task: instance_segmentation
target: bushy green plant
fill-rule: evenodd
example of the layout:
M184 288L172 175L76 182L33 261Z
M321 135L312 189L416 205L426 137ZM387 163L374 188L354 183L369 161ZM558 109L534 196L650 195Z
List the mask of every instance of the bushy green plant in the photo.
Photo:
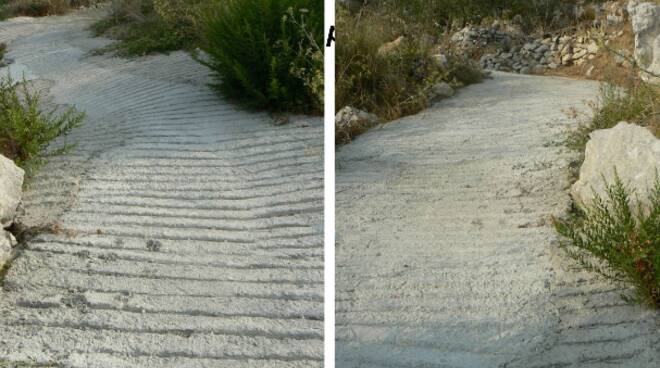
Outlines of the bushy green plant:
M16 161L17 165L29 168L33 168L43 163L47 157L68 152L74 146L70 144L65 144L54 150L48 151L49 144L58 137L67 135L75 128L82 124L85 115L78 112L72 107L61 112L56 109L44 110L42 106L40 93L29 90L25 81L21 84L16 84L9 76L0 78L0 153Z
M592 204L588 206L576 206L576 210L565 219L555 219L554 223L558 233L562 236L561 247L582 266L615 282L634 286L634 296L623 295L624 299L643 303L656 308L660 308L660 182L657 180L650 194L648 208L632 201L634 193L626 187L617 175L614 182L607 185L607 198L595 197Z
M212 69L218 82L212 85L225 95L237 100L249 107L293 111L317 111L321 110L322 88L323 2L314 0L215 0L202 21L201 49L210 57L204 63Z

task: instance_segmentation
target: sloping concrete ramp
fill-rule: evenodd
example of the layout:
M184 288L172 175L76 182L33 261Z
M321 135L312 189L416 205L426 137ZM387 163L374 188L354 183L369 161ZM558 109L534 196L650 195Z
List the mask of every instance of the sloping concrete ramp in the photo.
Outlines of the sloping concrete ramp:
M74 105L88 114L87 123L69 139L79 143L73 155L57 158L41 171L26 194L24 222L35 226L55 221L54 233L42 234L29 243L7 272L0 300L0 361L75 367L321 367L323 351L322 332L322 192L323 180L322 122L318 119L300 121L276 128L265 114L247 113L220 99L207 86L209 73L183 52L128 60L109 56L92 56L87 52L110 41L91 38L86 28L100 13L88 12L69 16L38 19L20 18L0 23L0 41L10 41L8 57L25 66L39 79L34 85L47 91L55 103Z
M549 214L562 212L568 201L567 167L572 156L560 145L561 132L573 122L561 111L572 107L584 107L583 100L593 99L598 92L596 83L556 78L496 74L493 79L460 91L457 96L419 114L396 121L361 136L338 153L337 198L337 368L398 367L545 367L656 367L660 365L660 316L655 312L622 303L617 289L585 272L578 272L556 247L556 238L547 220Z

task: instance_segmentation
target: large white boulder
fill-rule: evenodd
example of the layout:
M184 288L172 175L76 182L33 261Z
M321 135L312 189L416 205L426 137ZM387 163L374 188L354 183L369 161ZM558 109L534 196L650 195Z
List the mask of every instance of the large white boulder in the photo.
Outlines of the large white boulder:
M656 75L654 76L647 73L641 72L641 76L648 82L660 84L660 65L660 3L641 2L637 0L631 0L628 5L627 9L629 13L635 37L635 58L640 67Z
M607 198L606 191L606 184L613 184L615 177L615 170L622 182L629 188L634 190L643 204L647 203L648 193L653 187L657 172L660 176L660 141L648 130L640 126L623 122L610 129L598 130L591 133L590 138L586 146L585 159L580 171L579 180L571 187L571 194L575 201L584 205L591 204L595 193L602 198Z
M15 165L13 161L1 155L0 156L0 230L11 225L16 214L16 210L22 198L22 188L24 177L24 171Z

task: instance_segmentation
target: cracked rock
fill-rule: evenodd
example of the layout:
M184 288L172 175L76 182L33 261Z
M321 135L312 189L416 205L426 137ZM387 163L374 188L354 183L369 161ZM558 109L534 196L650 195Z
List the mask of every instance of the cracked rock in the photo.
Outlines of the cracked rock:
M6 228L11 225L16 214L16 210L22 198L22 188L24 177L24 171L15 165L13 161L1 155L0 156L0 224L2 228Z

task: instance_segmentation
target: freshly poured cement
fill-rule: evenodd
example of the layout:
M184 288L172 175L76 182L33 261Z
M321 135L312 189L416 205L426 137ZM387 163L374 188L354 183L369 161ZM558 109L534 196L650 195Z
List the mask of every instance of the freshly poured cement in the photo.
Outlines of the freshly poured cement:
M57 158L39 172L26 194L25 214L20 221L33 226L54 222L54 234L42 234L29 243L7 272L0 300L0 361L50 363L71 367L317 367L322 366L322 172L322 122L318 119L276 127L265 114L244 112L215 95L205 84L211 81L208 71L182 52L127 60L110 56L91 56L88 52L110 41L92 38L86 28L100 13L88 12L70 16L36 19L20 18L0 23L0 41L10 41L8 57L25 66L36 80L34 86L46 90L54 103L74 105L88 114L87 122L68 139L79 144L73 155Z
M597 83L556 78L496 74L493 79L460 91L458 95L421 113L372 130L338 151L337 194L337 367L527 367L660 367L660 315L644 308L626 305L619 297L618 289L586 272L570 269L575 265L557 250L556 237L547 220L549 214L563 212L568 200L567 167L573 155L561 146L562 130L574 124L561 110L585 105L581 101L596 97Z

